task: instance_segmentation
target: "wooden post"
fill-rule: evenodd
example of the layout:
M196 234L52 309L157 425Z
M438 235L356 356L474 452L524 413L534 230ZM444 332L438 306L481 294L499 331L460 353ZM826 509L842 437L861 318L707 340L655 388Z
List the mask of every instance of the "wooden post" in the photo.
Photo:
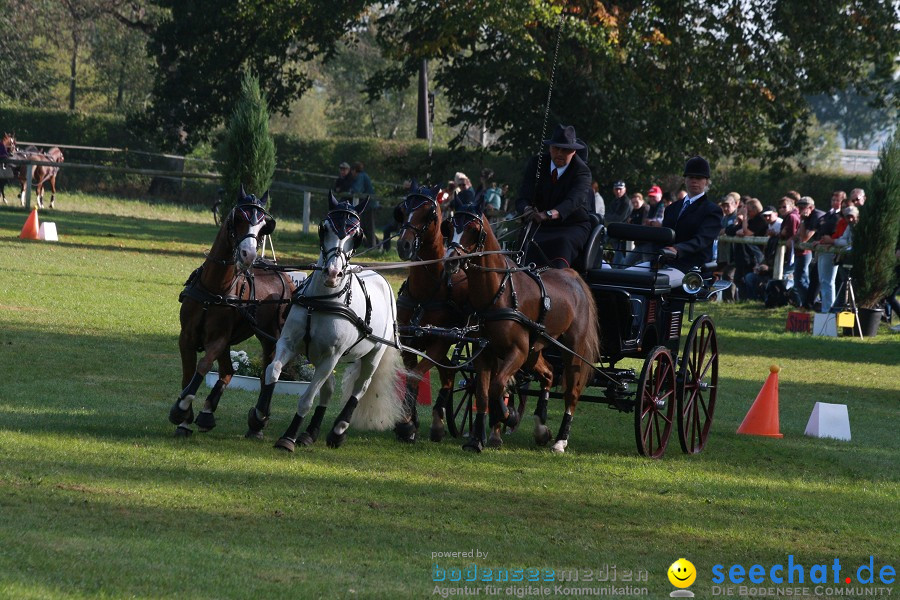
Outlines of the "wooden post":
M29 164L25 164L26 172L25 199L25 204L27 211L31 212L31 200L30 202L32 185L33 173L33 165Z
M309 233L310 218L311 200L311 192L307 191L303 191L303 230L304 234Z

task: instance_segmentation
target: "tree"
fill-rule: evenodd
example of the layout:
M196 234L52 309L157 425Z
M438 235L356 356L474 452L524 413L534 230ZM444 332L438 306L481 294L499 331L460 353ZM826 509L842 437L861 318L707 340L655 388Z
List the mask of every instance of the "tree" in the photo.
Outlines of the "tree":
M832 94L824 94L810 98L810 104L821 124L834 126L843 139L846 148L863 150L867 149L884 135L896 122L898 114L896 107L890 106L873 106L872 99L851 89L837 91Z
M379 19L379 42L398 65L382 70L369 80L368 92L376 97L385 89L402 86L423 57L440 61L435 79L452 105L451 125L485 126L498 135L495 147L521 155L537 150L544 125L545 101L555 72L548 126L560 122L575 124L579 134L591 147L591 162L599 178L646 177L674 171L690 154L701 153L714 161L723 156L781 162L807 149L810 111L804 95L844 87L862 78L872 64L882 97L889 91L894 58L900 51L900 32L894 27L898 9L888 0L861 2L782 0L681 0L602 2L598 0L480 2L449 0L439 3L399 3ZM558 62L552 62L558 34L560 41Z
M881 150L879 165L873 173L871 190L866 203L861 211L859 222L853 233L853 243L852 256L854 268L853 275L857 281L858 305L864 308L873 308L884 299L888 292L894 289L894 278L896 261L895 250L900 239L900 130L899 128Z
M157 0L157 4L169 11L169 16L154 29L149 49L157 64L151 104L145 116L135 123L147 133L161 139L166 147L184 150L207 138L210 132L232 109L242 73L247 68L257 77L273 111L285 112L293 100L309 88L312 81L303 67L304 63L320 55L331 55L339 38L361 14L366 4L365 0L349 0L342 2L324 2L316 0L199 0L189 2L178 0Z
M22 6L16 1L0 0L0 22L4 23L4 31L0 38L0 99L6 99L27 104L33 104L45 97L49 89L49 80L39 67L47 57L45 50L31 42L36 11L33 6Z
M275 149L274 142L269 132L269 121L265 98L261 92L258 80L250 74L245 72L242 79L240 92L232 114L228 121L221 152L223 161L222 178L225 195L221 209L222 214L226 214L234 205L242 185L246 192L254 194L260 197L269 189L275 170Z

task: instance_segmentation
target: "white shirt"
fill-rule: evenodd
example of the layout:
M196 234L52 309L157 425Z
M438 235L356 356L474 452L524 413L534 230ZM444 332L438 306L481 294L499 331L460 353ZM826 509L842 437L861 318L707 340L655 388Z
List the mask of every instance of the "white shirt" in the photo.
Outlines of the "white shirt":
M568 168L569 164L562 167L558 167L550 160L550 170L551 178L554 168L557 172L557 178L561 178L563 174L566 170Z

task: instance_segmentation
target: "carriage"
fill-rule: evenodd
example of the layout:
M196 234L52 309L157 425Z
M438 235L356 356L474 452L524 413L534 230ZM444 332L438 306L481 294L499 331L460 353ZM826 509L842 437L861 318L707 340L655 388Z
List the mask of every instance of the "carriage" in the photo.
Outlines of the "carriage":
M652 244L662 246L674 242L674 232L670 229L616 223L609 226L608 231L600 224L595 226L578 271L589 287L596 303L601 336L601 359L579 400L605 404L619 411L633 413L636 445L640 455L660 458L666 450L673 425L677 427L679 442L684 453L699 453L706 445L715 409L718 381L718 348L715 325L707 314L694 315L695 304L710 300L726 283L713 281L712 264L686 274L682 285L672 286L668 275L654 266L643 270L600 268L602 250L607 237L635 242L639 248ZM455 436L465 436L471 431L475 390L475 373L465 366L458 373L446 415L448 430ZM520 370L514 383L508 386L508 403L516 406L518 414L524 413L527 397L538 397L540 391L532 389L533 376ZM543 353L553 368L554 387L558 384L562 373L561 362L568 349L552 346ZM455 345L452 357L454 364L467 365L476 347L467 342ZM616 365L625 358L643 360L641 371ZM685 318L691 325L687 338L682 340L681 329ZM561 391L550 391L550 398L563 398Z

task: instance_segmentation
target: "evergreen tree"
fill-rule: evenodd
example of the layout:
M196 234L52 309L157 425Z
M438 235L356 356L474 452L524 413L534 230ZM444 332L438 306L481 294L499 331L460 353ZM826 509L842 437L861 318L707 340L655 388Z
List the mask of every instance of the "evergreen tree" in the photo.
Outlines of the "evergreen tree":
M861 307L874 308L893 289L896 260L895 251L900 233L900 129L897 130L881 150L879 164L872 176L872 188L861 211L859 222L853 233L853 250L854 278L857 282L857 302Z
M258 79L245 71L241 84L241 91L233 112L228 121L223 143L220 149L225 196L221 209L223 216L235 205L242 183L246 192L261 197L268 189L273 179L275 167L275 145L269 130L269 117L265 98L261 92Z

